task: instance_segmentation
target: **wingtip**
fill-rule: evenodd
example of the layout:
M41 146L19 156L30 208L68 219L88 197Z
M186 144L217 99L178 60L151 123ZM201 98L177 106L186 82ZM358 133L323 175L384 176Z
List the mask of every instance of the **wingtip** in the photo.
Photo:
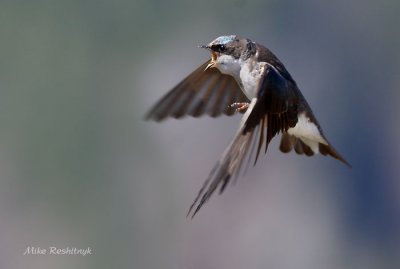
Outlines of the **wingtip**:
M352 169L352 165L347 161L338 153L337 154L336 150L334 155L331 154L331 156L332 156L336 159L340 161L344 164L351 169Z
M152 120L153 121L159 122L161 120L157 119L160 117L156 117L156 115L154 107L150 110L143 116L143 120L148 121Z
M193 220L194 216L197 214L200 209L202 205L202 203L198 204L194 211L193 210L195 205L197 201L195 201L190 207L186 215L186 218L191 218L189 219Z
M186 219L187 218L191 215L193 208L195 204L195 203L196 202L192 203L186 215ZM193 213L192 216L189 218L193 219L194 215Z
M319 146L319 151L322 155L326 156L328 155L338 160L350 168L352 168L352 167L349 162L346 161L333 147L329 144L325 145L320 143Z
M153 121L158 123L163 121L168 117L165 115L160 115L156 113L155 113L152 111L151 111L147 113L143 116L143 120L146 121Z
M342 158L338 158L338 160L345 164L348 168L352 169L352 165L344 159Z

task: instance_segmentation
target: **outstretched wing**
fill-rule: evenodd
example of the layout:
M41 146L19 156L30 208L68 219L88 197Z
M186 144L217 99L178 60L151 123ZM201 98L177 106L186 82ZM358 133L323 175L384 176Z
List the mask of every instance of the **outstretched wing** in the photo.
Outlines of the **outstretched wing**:
M192 217L196 214L203 205L210 198L218 187L221 194L233 176L237 176L246 157L251 158L251 152L257 144L257 149L254 164L256 163L262 146L264 143L266 152L268 145L271 140L277 133L286 131L290 128L295 126L297 122L297 101L298 95L292 84L285 79L273 66L266 64L262 73L262 79L258 86L257 97L253 98L246 112L243 117L238 130L235 136L211 172L209 176L203 185L189 210L188 215L193 212Z
M221 114L230 115L234 115L235 109L229 106L236 102L249 102L248 98L246 97L233 77L220 73L217 68L210 68L204 71L210 61L207 61L188 76L157 102L151 110L147 113L146 119L151 119L157 121L161 121L168 117L180 118L186 115L190 115L194 117L198 117L207 114L213 117L221 116Z

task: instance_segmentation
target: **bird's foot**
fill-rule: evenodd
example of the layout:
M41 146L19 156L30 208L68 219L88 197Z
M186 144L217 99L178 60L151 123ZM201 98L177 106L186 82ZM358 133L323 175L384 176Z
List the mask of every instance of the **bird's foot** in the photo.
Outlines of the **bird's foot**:
M230 105L231 108L234 108L236 112L239 112L244 113L247 109L248 108L250 103L246 102L235 102Z

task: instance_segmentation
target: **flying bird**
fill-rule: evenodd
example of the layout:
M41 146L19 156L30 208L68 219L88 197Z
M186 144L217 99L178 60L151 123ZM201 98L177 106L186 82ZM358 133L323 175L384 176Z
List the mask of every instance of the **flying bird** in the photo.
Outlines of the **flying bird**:
M251 159L252 153L255 149L254 166L264 144L265 154L271 139L281 132L280 150L285 153L292 151L309 156L319 153L323 155L330 156L349 166L351 165L335 150L325 137L319 124L307 102L300 91L296 83L279 59L267 48L246 38L236 35L220 36L207 45L199 46L211 52L211 58L186 77L154 105L147 115L147 119L159 122L169 117L179 119L187 115L197 117L207 114L214 118L223 114L230 116L238 112L244 113L237 132L205 181L189 210L188 214L194 216L218 188L221 194L229 182L237 176L246 158Z

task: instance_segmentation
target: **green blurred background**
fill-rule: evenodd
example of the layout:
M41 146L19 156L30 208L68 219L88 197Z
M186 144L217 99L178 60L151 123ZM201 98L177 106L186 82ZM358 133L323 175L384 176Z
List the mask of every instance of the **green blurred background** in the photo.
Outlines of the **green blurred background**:
M400 76L400 2L395 0L371 1L248 1L244 0L191 2L151 0L115 1L1 1L0 8L0 268L262 268L400 268L400 130L399 126ZM270 147L268 154L233 187L229 187L224 195L214 197L192 221L185 218L186 212L206 176L230 140L240 120L240 115L233 118L169 120L161 124L143 121L143 117L152 104L192 70L209 57L208 53L196 47L224 34L240 34L267 46L284 62L312 107L328 138L354 167L349 169L335 160L319 156L313 158L279 153L276 140ZM88 256L22 255L27 246L92 248L94 253Z

